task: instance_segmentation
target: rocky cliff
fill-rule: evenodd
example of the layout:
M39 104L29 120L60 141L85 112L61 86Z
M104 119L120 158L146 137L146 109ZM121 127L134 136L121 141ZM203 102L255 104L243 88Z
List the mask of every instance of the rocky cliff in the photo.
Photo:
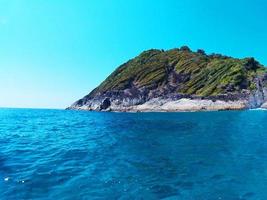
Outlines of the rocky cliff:
M183 47L166 51L153 49L144 52L120 66L101 84L88 95L71 105L68 109L77 109L103 111L186 111L243 109L265 107L267 98L267 69L253 58L238 59L218 54L206 55L203 49L193 53L189 48Z

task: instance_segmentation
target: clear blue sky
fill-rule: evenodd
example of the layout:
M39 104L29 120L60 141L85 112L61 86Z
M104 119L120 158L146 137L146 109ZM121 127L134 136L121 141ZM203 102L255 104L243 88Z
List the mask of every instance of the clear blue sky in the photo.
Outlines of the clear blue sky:
M0 107L36 107L63 108L87 94L111 73L116 67L144 50L153 48L166 49L188 45L194 50L202 47L208 53L216 52L236 57L242 57L253 56L263 64L267 66L267 1L263 0L167 0L78 0L0 0Z

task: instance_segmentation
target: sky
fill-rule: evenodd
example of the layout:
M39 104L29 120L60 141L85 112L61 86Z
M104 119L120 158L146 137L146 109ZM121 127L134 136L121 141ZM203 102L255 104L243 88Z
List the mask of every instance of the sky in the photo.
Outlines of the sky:
M169 0L52 0L0 0L0 107L41 108L65 108L94 89L115 69L121 64L136 56L145 50L154 48L163 49L171 49L185 45L189 46L192 50L203 49L208 53L220 53L238 58L249 57L254 57L267 67L267 0L261 0Z

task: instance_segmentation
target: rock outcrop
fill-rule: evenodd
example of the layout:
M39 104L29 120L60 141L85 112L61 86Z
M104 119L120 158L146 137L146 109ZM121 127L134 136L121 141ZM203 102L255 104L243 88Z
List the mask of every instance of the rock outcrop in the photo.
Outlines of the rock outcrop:
M111 111L144 112L153 111L157 112L178 111L222 110L235 110L264 107L267 107L267 69L253 58L238 59L217 54L206 55L204 51L200 50L193 52L187 47L165 51L161 50L153 50L145 51L135 58L120 66L99 86L86 96L73 104L67 109L76 109L100 111Z

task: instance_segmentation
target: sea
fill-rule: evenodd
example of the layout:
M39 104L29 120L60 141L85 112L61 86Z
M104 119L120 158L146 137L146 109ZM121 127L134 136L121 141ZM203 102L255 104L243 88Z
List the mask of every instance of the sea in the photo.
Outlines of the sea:
M60 110L32 109L0 109L0 200L7 200L76 200L99 199L118 200L138 199L148 200L153 199L176 200L236 200L240 199L245 200L267 200L267 111L263 110L178 113L112 113Z

